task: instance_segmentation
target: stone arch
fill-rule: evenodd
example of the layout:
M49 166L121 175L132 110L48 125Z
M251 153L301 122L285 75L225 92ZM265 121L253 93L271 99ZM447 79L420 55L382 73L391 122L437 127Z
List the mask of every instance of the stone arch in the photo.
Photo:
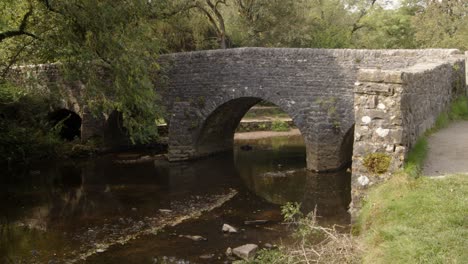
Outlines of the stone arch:
M213 153L221 152L232 149L235 130L238 126L241 120L250 109L261 101L269 102L278 107L290 116L295 121L291 113L284 109L284 106L278 105L278 104L262 98L246 96L228 100L221 103L213 110L211 111L203 121L197 134L195 140L195 151L201 156L209 155ZM301 132L304 128L299 123L299 125L295 124Z
M71 141L77 138L81 138L81 132L82 118L78 114L73 111L67 109L61 108L53 111L49 113L48 117L51 123L55 126L60 125L61 127L59 133L60 137L66 140Z
M301 49L277 49L248 48L231 50L184 53L164 57L170 66L168 72L169 80L166 98L172 98L165 102L167 111L171 114L169 132L169 150L168 157L170 161L188 160L227 149L231 146L231 131L239 116L237 112L242 112L259 100L264 100L274 103L289 115L300 130L306 145L308 169L316 171L330 171L343 167L349 160L344 161L341 146L344 137L354 123L353 94L353 83L355 79L355 69L348 66L355 63L355 57L358 53L345 51ZM232 118L231 123L226 121L224 128L205 124L207 120L222 120L218 112L223 112ZM216 135L216 140L207 141L207 135Z
M311 111L310 105L317 105L312 99L308 103L310 107L304 108L302 104L297 103L287 97L283 97L275 93L262 94L257 91L248 92L248 91L235 92L221 96L208 96L206 100L177 102L173 106L171 125L169 129L169 160L174 161L193 159L232 149L235 130L242 118L248 110L262 100L273 103L289 115L302 134L306 146L307 164L308 169L316 171L331 171L339 169L350 162L352 150L353 132L353 124L342 120L339 128L333 127L333 120L326 120L326 109L322 114L319 105ZM344 117L348 113L341 113Z

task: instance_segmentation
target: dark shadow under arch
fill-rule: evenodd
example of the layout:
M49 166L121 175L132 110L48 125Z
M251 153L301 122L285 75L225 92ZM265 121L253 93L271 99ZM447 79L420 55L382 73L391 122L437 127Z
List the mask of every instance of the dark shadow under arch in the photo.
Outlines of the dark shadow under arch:
M60 137L66 140L71 141L81 137L81 130L82 120L80 116L76 113L72 111L65 109L59 109L49 113L48 117L53 126L61 125L59 133Z
M350 167L352 159L353 154L354 140L354 131L355 125L352 125L346 133L343 138L340 148L340 160L341 160L343 164L341 165L344 167Z

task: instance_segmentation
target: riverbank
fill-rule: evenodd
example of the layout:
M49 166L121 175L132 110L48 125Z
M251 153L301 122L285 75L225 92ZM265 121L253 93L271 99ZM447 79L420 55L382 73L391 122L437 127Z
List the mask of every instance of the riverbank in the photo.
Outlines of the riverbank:
M300 129L292 129L288 131L259 131L247 132L235 133L234 138L234 140L251 140L269 138L275 137L294 136L299 135L301 134L299 130Z

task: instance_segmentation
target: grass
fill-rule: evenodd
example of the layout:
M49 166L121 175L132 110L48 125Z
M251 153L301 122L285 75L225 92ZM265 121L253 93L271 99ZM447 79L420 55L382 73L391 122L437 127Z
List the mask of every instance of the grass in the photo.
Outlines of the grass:
M440 179L423 178L413 179L402 173L370 191L367 202L363 207L358 222L361 232L360 239L364 247L363 263L464 263L468 258L468 219L465 214L468 210L468 177L464 175L455 175Z

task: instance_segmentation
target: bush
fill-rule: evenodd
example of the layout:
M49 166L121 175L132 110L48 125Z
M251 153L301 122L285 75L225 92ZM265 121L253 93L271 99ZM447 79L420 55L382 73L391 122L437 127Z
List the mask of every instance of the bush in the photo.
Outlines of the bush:
M11 163L12 162L27 161L33 158L42 158L54 156L58 153L63 142L58 135L58 130L50 126L47 121L47 116L49 108L49 101L47 97L36 92L25 90L7 83L0 83L0 159L5 162Z
M316 210L304 215L300 209L300 204L296 203L288 203L282 207L282 212L285 222L294 228L294 235L297 241L286 246L282 246L278 249L268 250L261 250L254 260L246 261L239 261L234 263L251 264L263 264L276 263L280 264L305 263L360 263L360 257L362 252L355 240L355 238L348 233L339 233L334 226L330 228L319 226L317 219Z

